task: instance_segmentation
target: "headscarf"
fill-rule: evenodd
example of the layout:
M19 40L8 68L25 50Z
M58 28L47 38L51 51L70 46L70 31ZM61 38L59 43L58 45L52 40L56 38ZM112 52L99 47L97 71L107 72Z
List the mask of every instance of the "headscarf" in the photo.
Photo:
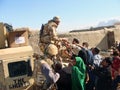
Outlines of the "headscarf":
M85 90L85 83L86 71L86 67L83 60L79 57L75 57L76 63L77 64L72 67L72 90Z

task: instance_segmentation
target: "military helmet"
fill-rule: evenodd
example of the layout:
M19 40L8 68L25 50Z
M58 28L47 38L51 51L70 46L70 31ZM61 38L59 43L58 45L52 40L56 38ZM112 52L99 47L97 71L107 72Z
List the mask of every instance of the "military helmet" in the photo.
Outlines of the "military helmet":
M52 56L53 56L58 54L58 49L54 44L50 44L47 48L47 53Z
M53 19L53 21L59 21L60 23L60 17L58 16L54 16Z

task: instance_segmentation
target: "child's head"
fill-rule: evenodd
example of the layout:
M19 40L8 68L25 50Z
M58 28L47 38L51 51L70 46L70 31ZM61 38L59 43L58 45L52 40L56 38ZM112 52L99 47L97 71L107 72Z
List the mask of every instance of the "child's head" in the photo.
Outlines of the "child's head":
M72 44L79 44L79 40L77 38L73 38Z
M72 60L72 64L75 65L76 63L76 58L75 60L76 55L72 55L71 60Z
M103 67L106 66L110 66L112 63L112 59L109 57L105 57L101 63Z

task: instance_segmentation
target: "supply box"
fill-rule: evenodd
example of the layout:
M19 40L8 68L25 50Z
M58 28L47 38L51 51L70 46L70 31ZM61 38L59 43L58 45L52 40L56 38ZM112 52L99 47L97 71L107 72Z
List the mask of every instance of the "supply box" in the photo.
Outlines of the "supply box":
M19 31L15 31L9 32L8 37L8 47L11 47L9 48L14 47L18 47L25 46L29 45L28 38L28 30L21 30Z
M0 23L0 50L1 48L5 48L6 43L5 45L6 37L6 29L3 23Z

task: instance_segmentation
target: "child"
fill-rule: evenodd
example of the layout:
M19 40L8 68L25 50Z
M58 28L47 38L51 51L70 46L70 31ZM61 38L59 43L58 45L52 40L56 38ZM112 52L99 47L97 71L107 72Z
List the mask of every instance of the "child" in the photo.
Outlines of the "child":
M110 67L112 63L112 61L110 57L106 57L106 59L105 57L101 63L101 67L98 67L93 69L93 73L99 78L96 79L96 83L95 87L96 89L94 90L112 90L112 79L111 74Z

